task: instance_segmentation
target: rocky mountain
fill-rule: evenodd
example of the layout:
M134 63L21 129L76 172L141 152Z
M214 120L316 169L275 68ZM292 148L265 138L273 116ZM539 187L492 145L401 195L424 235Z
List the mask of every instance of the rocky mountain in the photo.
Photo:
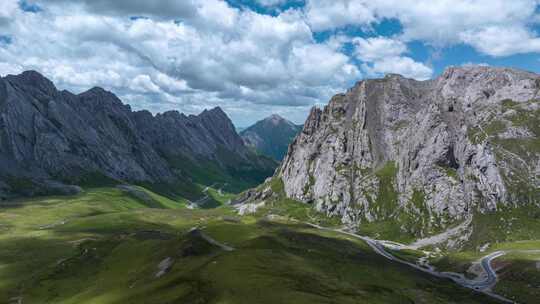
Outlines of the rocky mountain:
M338 217L352 229L377 225L377 234L385 236L385 229L393 229L396 237L408 235L418 238L440 232L459 223L470 227L473 216L514 207L528 207L538 212L540 205L540 75L514 69L485 67L451 67L434 80L417 81L397 75L388 75L382 79L362 80L345 93L334 96L324 109L313 108L302 131L295 139L275 176L283 185L283 190L287 198L313 204L316 209L329 215ZM272 195L268 186L262 193L248 193L253 198L263 199Z
M240 134L246 145L253 148L258 152L264 155L269 156L277 160L282 160L286 153L289 145L295 137L302 129L302 125L296 125L276 114L274 114L260 121L240 132Z
M95 88L77 95L64 91L58 91L52 82L36 72L29 71L18 75L10 75L0 79L0 196L44 194L53 192L68 193L77 191L78 187L68 185L87 185L124 182L146 185L167 194L195 197L201 194L195 183L211 184L216 183L227 184L230 190L238 191L261 182L272 173L276 165L272 160L258 156L245 147L226 114L219 108L188 116L172 111L154 116L148 111L133 112L129 105L125 105L113 94L100 88Z

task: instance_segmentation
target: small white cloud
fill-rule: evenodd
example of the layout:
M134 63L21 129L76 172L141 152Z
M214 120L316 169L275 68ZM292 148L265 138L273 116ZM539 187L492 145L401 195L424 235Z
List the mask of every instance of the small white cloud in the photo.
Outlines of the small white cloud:
M287 2L287 0L256 0L256 2L264 6L274 6L283 4Z
M166 74L159 72L157 72L155 77L153 80L160 88L165 90L170 93L174 94L175 93L181 93L185 92L190 91L190 89L187 84L185 80L178 80L173 78Z
M354 53L358 60L363 61L362 69L368 76L377 77L389 73L393 73L400 74L404 76L420 80L428 79L432 76L433 72L431 68L420 62L416 62L412 58L404 56L407 51L407 45L399 40L386 37L373 37L371 38L356 38L352 41L355 47Z
M364 64L363 68L368 75L378 76L382 74L394 73L402 75L406 77L413 78L419 80L425 80L431 78L433 72L431 68L408 57L387 57L380 60L374 62L370 64Z
M23 67L17 64L13 64L6 62L0 62L0 76L5 76L10 74L14 75L19 74L24 71Z
M356 37L352 41L355 46L355 54L360 58L365 61L373 61L381 59L388 57L393 57L398 56L406 52L407 48L406 44L401 41L395 39L384 37L376 37L364 39L365 38Z
M0 4L0 34L2 34L2 31L6 29L20 11L18 1L16 0L2 0Z
M470 67L481 66L485 67L490 65L487 63L479 63L467 62L460 65L464 67Z
M377 20L374 10L364 1L338 0L310 0L306 2L305 12L308 22L314 31L319 31L330 30L352 24L366 25Z
M460 37L463 41L471 45L481 52L495 57L523 53L540 52L540 38L534 36L534 34L526 29L521 27L509 27L492 26L476 30L469 30L461 34Z
M145 93L160 93L160 89L152 80L149 75L138 75L129 83L129 88L136 92Z
M349 64L349 58L345 55L335 51L326 45L320 44L311 44L295 47L289 60L290 64L289 66L292 71L292 74L296 75L303 84L309 86L319 86L327 84L329 80L328 75L335 75L332 77L342 75L348 78L355 78L359 75L358 70L353 67Z

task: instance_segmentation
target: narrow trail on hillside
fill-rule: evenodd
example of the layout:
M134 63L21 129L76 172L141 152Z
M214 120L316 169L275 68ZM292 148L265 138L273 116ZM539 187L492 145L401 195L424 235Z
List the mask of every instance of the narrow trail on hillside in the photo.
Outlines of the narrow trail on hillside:
M190 233L196 233L203 239L207 242L211 244L220 248L225 251L231 251L235 250L235 248L220 242L211 237L202 231L202 230L197 227L193 227L190 231Z

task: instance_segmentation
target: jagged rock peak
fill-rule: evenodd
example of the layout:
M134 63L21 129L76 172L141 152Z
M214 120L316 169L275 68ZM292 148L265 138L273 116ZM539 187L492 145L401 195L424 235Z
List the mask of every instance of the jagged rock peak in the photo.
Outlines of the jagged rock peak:
M84 96L85 95L96 95L94 96L103 95L114 95L112 92L108 91L101 87L99 87L95 86L97 87L92 87L92 88L86 91L79 94L80 95Z
M200 118L208 123L213 123L217 125L220 125L220 127L226 127L228 131L232 130L236 133L234 126L232 122L225 112L223 111L221 107L217 106L209 110L205 109L199 115Z
M41 90L46 93L52 93L56 91L55 85L48 79L38 72L33 70L28 70L30 71L25 71L18 75L9 75L5 77L7 79L12 82L22 85L33 87Z
M274 171L275 163L256 155L246 148L225 113L219 108L203 112L198 116L186 116L175 111L154 116L148 111L133 112L129 105L124 105L113 93L97 87L77 95L65 91L59 92L50 81L37 72L30 71L17 75L11 75L0 79L0 198L16 193L25 195L44 193L46 189L57 188L57 181L68 181L72 183L79 183L96 176L106 179L137 183L166 185L172 189L198 189L189 185L193 182L192 171L197 170L204 172L205 168L197 168L211 165L218 178L236 175L235 186L259 183ZM24 180L39 186L26 188L31 193L21 193L14 181ZM252 175L242 174L243 170L249 170ZM206 182L214 182L211 175ZM181 183L182 187L172 186ZM195 190L187 194L193 195Z
M216 116L228 117L221 107L217 106L209 110L208 109L204 109L202 113L201 111L201 115Z
M34 70L27 70L29 71L25 71L20 74L16 75L10 75L7 77L11 77L23 81L29 85L39 85L43 83L54 86L52 82L40 73Z
M187 116L183 113L180 112L176 110L171 110L160 113L159 113L154 116L159 117L166 117L174 119L185 119L189 116Z

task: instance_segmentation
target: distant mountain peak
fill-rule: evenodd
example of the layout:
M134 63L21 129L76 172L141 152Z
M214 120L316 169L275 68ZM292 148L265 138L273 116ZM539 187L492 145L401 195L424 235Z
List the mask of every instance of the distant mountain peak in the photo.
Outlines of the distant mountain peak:
M271 115L264 119L264 120L274 122L280 122L285 120L287 119L285 119L279 115L277 114L273 114Z
M246 145L252 147L260 153L274 158L278 160L282 159L288 148L289 144L300 131L301 127L284 118L277 114L273 114L257 122L253 125L247 128L240 133Z
M273 125L276 126L281 124L282 125L287 125L292 127L295 128L296 126L294 123L283 117L278 114L273 114L269 116L258 122L261 123L268 123Z

